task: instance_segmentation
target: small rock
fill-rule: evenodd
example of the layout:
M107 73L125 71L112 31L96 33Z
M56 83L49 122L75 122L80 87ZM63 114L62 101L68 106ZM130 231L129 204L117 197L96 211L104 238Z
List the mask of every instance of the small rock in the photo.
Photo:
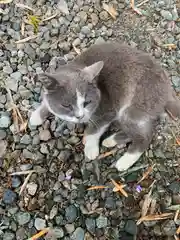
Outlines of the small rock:
M9 189L5 190L5 191L3 195L3 202L6 204L11 204L15 202L17 198L17 194L11 190Z
M101 215L96 219L96 222L97 228L103 228L107 227L108 223L108 221L107 217L105 217Z
M10 66L4 66L3 68L3 72L9 74L10 74L14 71L13 70Z
M46 226L46 221L45 220L40 218L36 218L34 224L34 225L37 230L41 230L45 228Z
M136 235L137 233L137 226L135 222L136 221L130 220L129 219L126 223L125 227L125 231L130 234L132 235Z
M19 212L16 214L16 218L19 225L21 225L21 226L26 224L30 221L31 217L29 213L27 212Z
M79 138L75 136L71 136L67 141L68 143L74 145L78 143L79 141L80 143L80 139Z
M27 145L31 144L32 140L30 136L27 134L26 134L21 138L20 143L23 144Z
M0 130L0 140L1 140L5 139L7 134L5 133L7 132L1 129Z
M107 209L111 209L112 210L116 208L116 203L113 197L107 197L105 202L105 206Z
M4 140L0 140L0 157L3 157L4 153L5 154L7 146L7 142Z
M45 141L47 141L51 139L51 134L49 130L41 130L39 134L40 140Z
M91 34L90 33L91 31L89 27L88 26L84 26L81 28L81 32L85 35Z
M53 228L53 232L56 237L56 238L60 239L58 238L63 238L64 237L64 233L63 229L59 227L60 228L55 227L57 228Z
M171 183L168 187L170 191L174 194L176 194L180 193L180 185L178 181L175 181Z
M16 231L16 240L23 240L27 239L26 230L22 227L20 228Z
M180 88L180 77L176 76L172 76L172 82L175 88Z
M88 231L92 234L94 234L96 229L96 223L95 219L91 218L87 218L85 221L86 227Z
M76 229L73 233L71 237L72 240L84 240L84 236L85 234L84 229L83 229L80 227L76 228Z
M17 176L13 176L11 180L11 184L13 188L17 188L21 185L21 181L19 177Z
M171 12L170 12L166 10L161 10L160 13L161 15L164 19L172 21L173 20L173 16L172 16Z
M22 171L26 171L32 169L33 165L32 167L32 164L26 163L28 164L24 164L20 165L21 172Z
M109 19L109 15L106 11L102 11L101 13L100 11L99 18L103 21L107 21Z
M58 211L58 207L55 205L54 205L51 210L50 213L49 218L52 219L57 215Z
M5 129L9 127L11 123L10 117L5 115L2 115L0 118L0 128L5 128Z
M94 26L96 26L97 25L99 20L98 16L94 13L92 13L91 16L91 21Z
M32 183L27 184L27 188L28 194L31 194L29 195L34 196L37 190L38 186L36 183L30 182Z
M15 237L14 233L8 231L6 232L5 232L3 236L3 240L14 240L15 238Z
M172 220L167 220L166 222L162 224L162 230L165 235L170 236L174 236L174 235L176 231L176 226L174 221Z
M72 234L70 233L74 232L75 228L74 224L67 224L66 223L65 228L68 234Z
M68 223L72 223L76 220L77 216L78 212L77 214L77 208L73 205L71 205L67 207L65 211L65 216L68 222Z
M78 38L76 38L73 42L73 46L77 46L81 44L81 40Z

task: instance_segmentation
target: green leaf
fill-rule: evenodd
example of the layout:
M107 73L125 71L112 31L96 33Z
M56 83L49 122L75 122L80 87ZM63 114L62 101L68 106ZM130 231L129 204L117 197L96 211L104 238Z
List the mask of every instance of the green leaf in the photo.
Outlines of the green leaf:
M29 15L29 24L33 26L34 30L34 33L37 34L38 33L39 25L39 24L41 21L39 17L34 15Z

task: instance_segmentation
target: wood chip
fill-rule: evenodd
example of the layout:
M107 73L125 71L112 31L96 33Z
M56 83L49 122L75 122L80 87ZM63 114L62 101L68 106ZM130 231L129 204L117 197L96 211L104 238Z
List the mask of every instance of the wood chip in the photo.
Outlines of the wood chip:
M27 240L36 240L41 237L45 234L49 232L50 228L46 228L42 230L38 233L34 235L30 238Z
M138 220L136 224L138 225L145 221L154 221L166 219L171 218L173 215L173 213L162 213L164 214L149 215L142 217Z
M177 209L174 217L174 221L176 224L176 220L177 221L179 216L180 210L178 208L178 211Z
M19 3L16 3L16 6L23 9L28 10L32 12L34 12L34 10L30 7L27 5Z
M33 172L30 172L26 178L23 184L20 189L19 195L20 197L23 191L24 191L31 176Z
M169 49L169 50L173 50L177 48L176 44L164 44L161 46Z
M111 5L109 5L105 3L102 4L104 10L108 12L113 19L115 20L118 14L115 8Z
M95 190L109 188L106 186L98 185L100 186L93 186L88 188L87 190Z
M23 39L19 40L14 43L18 44L25 43L33 39L37 38L38 35L34 35L27 37Z
M142 177L138 182L137 184L141 183L144 179L146 179L153 170L153 169L155 165L155 163L153 166L149 167L145 173L144 173Z
M73 43L72 45L74 50L79 56L81 53L80 49L76 48L76 45L75 47Z
M111 180L115 187L113 189L114 192L120 192L123 196L128 197L128 196L127 192L123 189L126 185L123 185L120 183L115 182L112 178Z
M0 0L0 4L7 4L12 2L14 0Z

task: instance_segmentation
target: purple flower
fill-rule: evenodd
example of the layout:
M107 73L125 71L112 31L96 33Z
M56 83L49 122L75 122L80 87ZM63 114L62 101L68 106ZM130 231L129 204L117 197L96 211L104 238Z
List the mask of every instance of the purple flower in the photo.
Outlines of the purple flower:
M139 185L136 186L136 190L139 194L142 190L142 187Z

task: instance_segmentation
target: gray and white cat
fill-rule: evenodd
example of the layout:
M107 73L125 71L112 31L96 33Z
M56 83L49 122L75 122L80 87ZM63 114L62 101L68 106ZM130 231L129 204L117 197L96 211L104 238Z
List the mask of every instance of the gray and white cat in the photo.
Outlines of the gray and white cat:
M40 125L47 117L49 112L62 119L76 123L88 123L85 132L85 155L90 159L95 159L99 154L99 142L102 135L108 128L113 121L119 121L121 131L110 136L103 141L103 145L107 147L112 147L116 145L123 145L124 143L131 142L126 153L116 162L116 168L120 171L126 170L134 164L148 147L152 139L154 129L161 115L167 110L175 117L180 117L180 103L172 89L170 80L159 64L147 54L123 44L115 42L92 45L88 50L80 55L73 61L65 65L59 65L57 69L52 73L45 73L38 76L44 87L44 94L42 104L31 114L30 121L30 125Z

